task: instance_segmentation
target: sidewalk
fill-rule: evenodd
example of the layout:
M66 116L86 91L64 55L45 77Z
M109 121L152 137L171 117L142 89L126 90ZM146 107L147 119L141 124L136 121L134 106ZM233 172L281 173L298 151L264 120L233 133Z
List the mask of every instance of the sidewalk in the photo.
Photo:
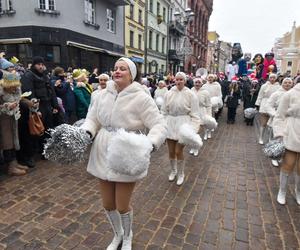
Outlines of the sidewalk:
M242 121L242 115L240 110L237 125L227 125L225 119L227 110L225 108L218 128L213 135L213 139L205 143L198 157L189 156L186 152L186 181L181 187L167 181L169 167L166 146L153 154L151 168L148 176L137 185L133 200L134 214L134 250L186 249L299 249L300 231L300 209L294 201L292 184L287 196L287 206L280 206L276 201L279 169L272 167L270 161L261 153L261 148L256 141L255 128L246 126ZM109 225L102 211L97 179L86 173L85 166L77 167L58 166L47 161L41 161L36 169L25 177L5 178L0 183L0 249L74 249L78 250L105 249L112 237Z

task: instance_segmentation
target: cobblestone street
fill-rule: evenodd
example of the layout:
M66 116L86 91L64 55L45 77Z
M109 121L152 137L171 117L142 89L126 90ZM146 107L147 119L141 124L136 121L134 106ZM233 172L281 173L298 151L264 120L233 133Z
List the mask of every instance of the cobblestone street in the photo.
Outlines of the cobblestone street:
M186 151L186 181L180 188L167 180L169 166L166 145L153 154L149 175L137 185L133 200L134 214L134 250L183 249L187 250L196 249L299 249L300 235L300 210L294 199L293 182L291 178L286 207L278 205L276 200L279 170L271 166L270 161L261 153L261 147L256 142L255 128L246 126L242 121L242 116L240 111L236 125L228 125L225 120L226 112L225 108L218 128L213 135L213 139L205 143L198 157L189 156ZM47 161L39 161L37 167L24 177L13 177L1 176L0 193L0 249L74 249L78 250L97 249L105 249L112 238L110 227L102 211L97 179L87 174L84 164L80 167L69 167L59 166Z

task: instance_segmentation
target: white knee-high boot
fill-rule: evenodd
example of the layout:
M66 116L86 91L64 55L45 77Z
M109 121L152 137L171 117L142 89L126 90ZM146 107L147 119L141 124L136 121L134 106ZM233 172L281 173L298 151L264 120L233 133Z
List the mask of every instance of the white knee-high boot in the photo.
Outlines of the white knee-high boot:
M300 177L297 172L296 174L295 172L295 193L297 204L300 205Z
M262 145L264 144L263 137L265 129L265 127L260 126L259 131L259 144Z
M178 160L177 163L178 171L177 180L176 184L180 186L181 185L183 184L185 175L184 173L185 161L183 160Z
M277 202L282 205L284 205L286 202L286 195L288 180L289 174L286 173L281 170L280 173L280 186L277 198Z
M207 140L208 138L208 129L205 129L204 136L204 140Z
M132 239L133 235L132 228L133 216L133 212L132 210L127 213L121 215L122 224L124 229L124 233L122 246L121 250L132 250Z
M107 250L117 250L123 239L123 235L124 233L121 220L121 216L119 212L117 210L109 211L105 210L106 215L112 227L114 233L114 237L112 242L111 243L107 248Z
M177 175L177 160L173 159L170 159L170 163L171 171L168 178L169 178L169 181L174 181Z

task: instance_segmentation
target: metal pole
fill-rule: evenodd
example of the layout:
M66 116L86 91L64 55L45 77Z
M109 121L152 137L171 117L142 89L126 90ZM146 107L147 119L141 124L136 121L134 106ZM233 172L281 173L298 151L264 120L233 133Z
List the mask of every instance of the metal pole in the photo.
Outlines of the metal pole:
M147 55L148 47L147 49L148 43L148 0L145 0L145 16L144 21L145 19L144 32L145 32L144 35L145 39L144 40L144 64L145 74L149 73L148 72Z

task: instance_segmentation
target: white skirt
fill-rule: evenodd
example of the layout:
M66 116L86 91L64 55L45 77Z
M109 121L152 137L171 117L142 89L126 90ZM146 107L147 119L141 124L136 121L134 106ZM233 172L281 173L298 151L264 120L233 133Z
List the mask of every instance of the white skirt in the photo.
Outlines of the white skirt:
M167 123L168 131L167 138L173 140L177 141L179 140L178 135L179 137L179 129L183 124L187 123L189 124L191 120L190 116L186 115L173 116L169 115L168 115L166 119Z

